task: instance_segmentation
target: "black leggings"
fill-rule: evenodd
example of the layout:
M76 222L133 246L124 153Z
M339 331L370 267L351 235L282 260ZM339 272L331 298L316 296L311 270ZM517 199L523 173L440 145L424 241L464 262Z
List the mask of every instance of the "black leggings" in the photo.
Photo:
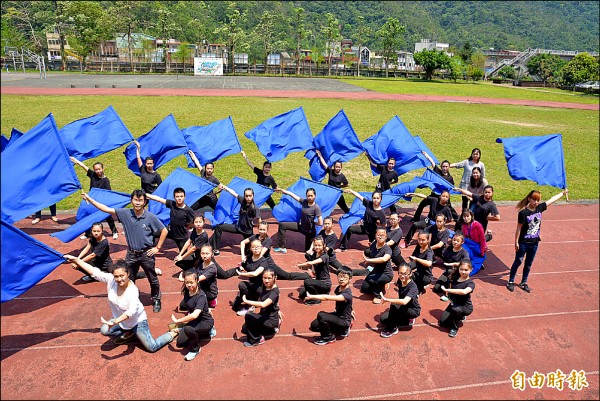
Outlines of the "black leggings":
M236 312L242 309L242 296L246 295L247 299L252 300L258 300L258 290L260 289L261 285L249 282L250 281L241 281L238 286L239 292L235 299L233 303L232 308Z
M451 303L442 314L439 320L439 326L446 327L451 329L458 330L459 326L459 322L461 322L463 318L471 314L474 309L463 306L457 306Z
M278 280L305 280L311 278L309 274L304 272L288 272L284 270L275 263L271 256L267 258L268 266L271 267L275 272Z
M348 207L344 198L342 194L339 199L337 203L337 204L344 213L345 214L349 212L350 208Z
M380 293L383 292L385 285L393 280L393 277L380 273L369 273L365 278L361 285L360 292L367 294L373 294L376 298L380 298Z
M344 235L340 244L340 249L347 249L347 244L351 238L352 234L360 234L368 236L369 243L371 243L375 240L375 236L376 230L369 231L364 225L354 225L349 227Z
M409 325L409 320L418 317L420 314L420 309L414 308L409 308L408 305L402 305L392 304L388 312L384 312L381 316L380 321L385 327L387 331L392 331L397 328L407 326Z
M244 239L251 237L253 235L252 233L248 234L241 231L233 224L221 224L215 226L213 230L213 234L210 239L210 243L214 250L219 250L220 248L222 233L225 232L242 235Z
M272 197L271 196L264 202L272 209L276 206L276 205Z
M413 223L410 227L404 239L406 247L407 246L409 246L410 242L411 242L414 235L417 230L422 230L429 226L429 225L425 220L421 220Z
M316 232L306 233L300 230L299 223L291 222L283 222L279 224L277 235L277 247L286 247L286 231L288 230L298 232L305 236L305 246L304 251L306 251L310 248L312 241L316 236Z
M274 334L279 323L279 319L275 319L268 315L262 315L255 313L247 313L244 317L245 322L242 327L242 332L247 335L247 341L252 344L259 342L261 337L265 335Z
M309 329L314 332L320 332L322 338L326 340L330 340L334 338L336 334L340 335L346 332L349 327L349 324L336 315L328 312L321 311L317 313L317 318L311 322Z
M187 324L181 329L177 338L177 346L182 348L189 344L190 347L190 352L197 352L200 348L199 342L201 338L210 338L209 334L214 325L214 319L210 319L208 320L201 320L195 323L191 322Z
M301 294L305 294L307 292L313 295L318 294L329 294L331 288L331 284L329 284L320 280L310 278L304 280L304 292ZM300 296L301 300L304 297Z

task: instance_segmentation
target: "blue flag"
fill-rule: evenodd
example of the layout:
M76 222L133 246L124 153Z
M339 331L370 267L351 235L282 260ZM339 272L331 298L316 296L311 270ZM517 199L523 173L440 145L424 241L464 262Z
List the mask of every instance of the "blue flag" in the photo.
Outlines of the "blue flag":
M2 151L15 142L23 135L23 133L15 128L13 128L11 132L11 136L7 139L6 137L2 136Z
M0 138L0 152L4 151L9 142L9 141L3 134Z
M382 127L378 133L363 141L363 147L374 162L378 164L386 164L389 158L394 157L396 161L395 169L399 176L411 170L430 166L430 163L421 152L422 150L419 144L410 133L398 116L395 116ZM379 174L378 170L372 167L373 175Z
M316 202L319 206L321 210L323 218L329 216L335 207L342 193L340 189L315 181L302 177L298 181L286 189L305 200L306 189L313 188L316 190ZM280 222L299 222L301 215L301 205L288 195L283 195L280 202L275 207L272 211L272 215Z
M141 148L140 154L142 161L149 156L154 159L154 169L156 170L163 165L172 159L187 152L187 144L172 114L169 114L150 131L137 139ZM136 146L133 142L125 149L124 153L128 167L136 175L140 175L136 154Z
M344 214L340 219L339 224L344 235L348 228L352 225L360 221L364 216L366 208L358 198L355 198L348 213ZM401 197L401 195L393 194L390 189L382 193L382 198L381 207L384 209L397 202ZM372 192L359 192L363 197L369 200L372 200Z
M473 267L473 269L469 276L472 276L480 271L481 267L486 259L486 255L482 256L480 254L480 245L474 241L464 237L465 241L462 247L469 253L469 258ZM454 237L455 231L449 229L450 238Z
M63 255L2 220L1 225L1 262L0 266L1 286L1 303L9 301L24 293L45 277L64 261Z
M75 239L84 232L92 227L93 223L104 221L109 215L109 213L102 212L92 205L83 200L81 200L76 216L77 222L66 229L62 231L49 234L54 237L66 243ZM88 195L95 200L107 206L114 208L122 208L129 204L131 196L129 194L96 188L91 188Z
M414 139L418 145L422 152L423 151L424 151L429 154L434 161L435 164L439 164L439 161L433 153L424 142L420 137L421 136L415 135L417 136L413 136Z
M228 191L222 191L215 208L211 222L213 226L220 224L236 224L239 218L239 211L241 206L237 199L233 197ZM271 196L274 191L271 189L253 182L235 176L227 186L232 189L242 197L246 188L252 188L254 192L254 199L256 207L260 208L265 201Z
M13 144L9 145L2 154L1 161L1 215L3 220L11 224L40 210L56 203L68 196L75 191L82 188L66 150L59 136L53 116L50 114Z
M194 126L181 130L189 149L193 151L201 165L208 163L214 162L224 157L242 152L231 117L216 121L206 126ZM187 152L186 154L189 168L197 167Z
M564 189L567 187L566 180L566 174L561 133L541 136L525 136L509 138L497 138L496 142L503 143L505 156L509 174L513 180L531 180L541 185L548 185Z
M426 186L438 193L440 193L446 190L451 194L461 194L460 192L453 190L454 186L449 182L445 180L442 176L438 174L434 171L429 168L427 168L422 175L421 179L426 182L419 188Z
M173 192L175 188L180 187L184 189L186 193L185 203L190 206L203 196L213 190L216 185L211 182L192 173L182 168L178 167L159 185L153 194L165 199L174 199ZM164 204L151 200L147 209L153 213L167 226L170 222L170 211Z
M340 110L325 126L321 132L313 139L314 148L318 149L325 160L327 165L330 166L336 161L345 162L349 161L364 152L363 146L351 125L349 120L343 110ZM309 173L314 181L320 181L325 177L326 173L315 151L312 149L305 152L305 157L310 160L309 165Z
M119 147L134 140L132 135L112 106L110 106L103 111L92 116L74 121L64 126L59 132L60 135L70 156L72 156L80 160L84 160L96 157Z
M405 197L404 195L408 193L413 193L418 188L422 188L428 185L431 185L429 181L424 180L420 177L414 177L411 181L399 183L390 189L390 193L401 196L404 200L409 201L411 200L411 197Z
M285 158L289 153L307 150L313 147L313 137L304 112L303 108L299 107L286 113L274 117L265 121L256 127L245 133L246 137L256 143L260 152L268 161L273 162L279 161Z

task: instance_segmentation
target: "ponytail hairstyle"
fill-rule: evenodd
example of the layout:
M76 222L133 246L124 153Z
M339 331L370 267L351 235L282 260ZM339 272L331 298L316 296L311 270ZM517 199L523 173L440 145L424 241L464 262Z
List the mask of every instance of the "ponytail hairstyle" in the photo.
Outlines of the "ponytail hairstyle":
M194 276L195 281L198 282L198 273L196 269L189 269L183 273L184 279L189 276ZM181 294L184 295L188 290L184 282L182 286Z
M529 202L530 199L539 200L537 201L541 200L541 194L539 191L535 190L531 190L527 196L523 199L517 203L516 207L519 211L525 208Z

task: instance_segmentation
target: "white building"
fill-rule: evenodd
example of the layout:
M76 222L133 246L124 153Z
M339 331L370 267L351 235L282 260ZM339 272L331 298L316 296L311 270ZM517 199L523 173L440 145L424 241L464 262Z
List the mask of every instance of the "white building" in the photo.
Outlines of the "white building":
M434 41L429 40L431 39L421 39L420 42L415 43L415 53L416 53L422 50L426 50L430 51L435 50L448 53L449 48L449 44L445 43L441 43Z
M416 67L414 58L413 53L408 52L404 51L396 51L397 57L397 68L401 70L411 71L415 71Z

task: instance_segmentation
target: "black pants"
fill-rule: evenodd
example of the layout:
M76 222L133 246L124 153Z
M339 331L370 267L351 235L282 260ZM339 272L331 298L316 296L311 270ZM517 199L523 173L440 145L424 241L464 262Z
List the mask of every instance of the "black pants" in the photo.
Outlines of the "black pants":
M179 252L181 250L187 241L188 238L174 238L172 235L172 233L169 229L167 237L175 242Z
M337 335L344 334L349 327L349 324L334 314L322 311L317 313L317 318L311 322L309 329L314 332L320 332L322 338L326 340L331 340Z
M399 327L404 327L409 325L409 320L418 317L420 314L420 309L414 308L409 308L408 305L402 305L392 304L388 312L383 313L380 319L381 324L385 326L386 331L392 331Z
M215 265L217 268L217 279L228 279L237 275L237 271L236 273L237 268L233 268L226 270L225 270L218 264L214 258L212 256L211 260Z
M160 285L155 268L155 256L147 256L146 251L135 251L128 250L126 254L125 260L130 272L129 277L131 281L135 282L137 274L141 266L149 282L151 291L151 298L155 301L161 299L161 294Z
M55 216L57 215L57 211L56 204L54 204L49 206L51 216ZM42 214L42 211L40 210L35 213L35 217L37 218L41 218Z
M348 213L350 209L347 205L343 195L341 195L337 203L337 204L344 213L344 214Z
M326 283L320 280L309 278L304 280L304 292L301 292L300 298L303 299L305 298L305 293L307 292L313 295L318 294L329 294L331 288L331 284Z
M418 269L411 275L413 280L417 286L420 294L421 293L422 293L427 285L429 285L432 281L432 277L422 272ZM411 262L411 266L414 270L413 262Z
M267 257L268 266L272 268L276 274L277 279L282 280L305 280L311 278L309 274L305 272L288 272L284 270L275 263L272 257Z
M266 203L272 210L276 205L272 197L270 197L266 200L265 204Z
M214 319L203 319L196 323L192 322L188 323L181 329L177 338L177 346L182 348L189 344L190 348L190 352L198 352L200 348L199 341L203 338L210 338L210 331L214 325Z
M235 299L233 303L232 308L236 312L242 309L242 296L246 295L247 299L252 300L258 300L258 290L260 289L261 285L249 282L250 281L241 281L238 285L239 292Z
M196 211L204 207L208 207L212 209L214 211L217 201L216 197L212 198L206 195L205 195L195 202L191 207L194 211Z
M439 320L439 326L446 327L451 329L458 330L460 322L462 321L463 317L470 315L474 309L463 306L457 306L451 303L442 314Z
M425 220L419 220L421 221L414 222L410 227L404 239L406 246L408 246L412 240L413 237L416 231L424 229L429 226L429 222L428 224Z
M277 328L279 323L278 319L274 319L269 316L265 316L254 313L247 313L244 317L245 323L243 324L242 331L246 333L248 343L254 344L260 341L261 336L267 335L275 333L275 328Z
M375 273L372 272L367 275L361 285L360 292L366 294L373 294L376 298L380 298L380 293L384 291L385 284L390 283L393 279L393 277L379 272Z
M351 238L352 234L360 234L368 236L369 243L372 243L375 239L375 231L370 231L363 225L354 225L349 227L344 235L340 244L340 249L347 249L347 244Z
M449 269L441 275L440 276L435 283L433 288L432 291L437 294L440 295L445 295L445 292L441 290L441 286L446 286L444 287L449 288L450 280L450 276L454 270L455 269Z
M311 247L312 241L316 236L316 232L306 233L300 230L299 223L291 222L283 222L279 224L277 235L277 247L286 247L286 234L287 230L298 232L305 236L305 246L304 251L306 251Z
M244 239L248 238L253 235L252 233L248 234L241 231L233 224L221 224L215 226L213 230L213 234L210 239L210 242L214 250L219 250L221 241L222 233L225 232L242 235Z
M426 206L430 206L430 202L427 198L422 200L419 204L411 221L419 221L423 210ZM449 200L448 204L448 208L449 206L451 213L453 221L457 221L459 217ZM435 197L438 199L440 198L440 195L433 192L428 196Z

